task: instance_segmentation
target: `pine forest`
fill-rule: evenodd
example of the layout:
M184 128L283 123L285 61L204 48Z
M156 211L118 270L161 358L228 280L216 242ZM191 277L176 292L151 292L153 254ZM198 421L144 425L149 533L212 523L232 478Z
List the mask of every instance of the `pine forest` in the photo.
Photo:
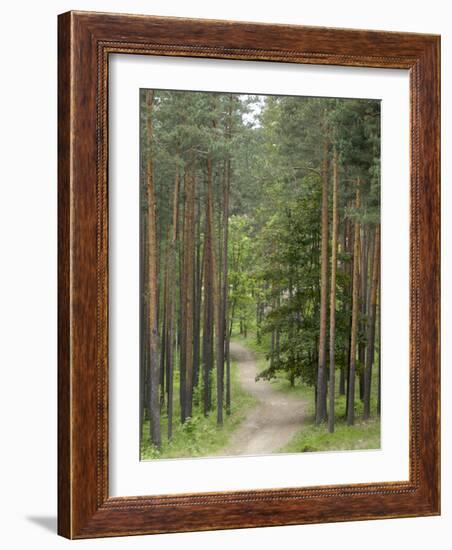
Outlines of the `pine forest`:
M267 454L380 448L380 102L376 100L175 91L141 89L140 100L140 459Z

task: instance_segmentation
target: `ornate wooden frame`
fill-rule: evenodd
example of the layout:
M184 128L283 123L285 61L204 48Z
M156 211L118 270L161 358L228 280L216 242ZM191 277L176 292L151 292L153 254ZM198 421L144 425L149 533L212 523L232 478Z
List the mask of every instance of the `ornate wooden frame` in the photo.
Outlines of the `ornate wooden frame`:
M58 206L59 210L58 281L59 302L58 345L58 454L58 532L65 537L75 538L295 524L397 517L437 515L440 509L440 411L439 268L440 148L439 143L440 37L431 35L353 30L81 12L69 12L59 16L59 63ZM367 484L139 497L108 497L108 226L107 119L108 62L110 53L178 56L408 69L410 73L411 131L410 322L410 481Z

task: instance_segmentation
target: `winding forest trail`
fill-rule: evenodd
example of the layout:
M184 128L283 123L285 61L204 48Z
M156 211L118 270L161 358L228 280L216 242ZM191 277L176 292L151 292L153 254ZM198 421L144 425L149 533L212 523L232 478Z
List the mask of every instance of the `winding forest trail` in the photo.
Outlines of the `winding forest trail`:
M248 455L269 454L277 452L290 441L303 424L306 416L306 401L301 397L284 393L275 389L269 381L264 380L254 381L258 372L257 362L252 352L239 343L231 341L230 346L231 357L238 365L239 382L243 388L257 399L258 403L247 413L246 417L231 437L229 444L217 454L224 456L233 455Z

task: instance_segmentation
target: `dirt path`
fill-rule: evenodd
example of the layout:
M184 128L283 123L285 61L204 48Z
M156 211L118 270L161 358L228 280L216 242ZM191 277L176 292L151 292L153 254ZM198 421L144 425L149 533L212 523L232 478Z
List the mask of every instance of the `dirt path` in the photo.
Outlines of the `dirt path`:
M306 402L298 396L286 394L273 388L270 382L264 380L254 381L258 371L258 366L253 354L239 343L231 342L231 358L238 363L239 381L243 388L257 399L258 403L248 412L246 417L232 436L228 446L222 449L219 454L224 456L233 455L245 455L270 454L278 451L291 440L302 424L305 418Z

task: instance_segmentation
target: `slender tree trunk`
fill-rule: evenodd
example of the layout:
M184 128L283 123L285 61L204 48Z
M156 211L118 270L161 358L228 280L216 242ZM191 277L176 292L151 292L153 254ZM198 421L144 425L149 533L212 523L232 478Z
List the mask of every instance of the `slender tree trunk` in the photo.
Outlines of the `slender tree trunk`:
M377 413L379 417L381 414L381 348L379 345L378 364L378 385L377 406Z
M340 368L339 391L339 395L345 395L346 389L345 383L346 377L346 366L348 358L347 347L349 346L345 345L343 353L343 360ZM343 222L342 240L341 247L341 251L343 255L347 254L348 248L347 249L348 229L348 220L346 217ZM348 300L343 298L343 306L342 310L344 319L348 319ZM344 259L341 263L341 269L345 278L347 274L347 270L348 262Z
M201 213L200 202L198 199L197 206L196 233L196 249L195 253L196 257L194 287L194 340L193 363L194 367L193 382L194 387L198 387L200 364L200 335L201 319L202 301L201 297L202 291L202 285L203 271L202 264L201 241Z
M274 330L275 335L274 348L274 359L276 363L276 365L279 365L280 361L280 332L279 319L276 324L276 326ZM277 297L275 302L276 308L280 309L281 303L281 291L278 287L277 293Z
M176 252L178 229L179 181L179 171L177 165L176 170L173 200L172 227L172 231L170 247L170 257L168 273L168 291L167 314L168 318L167 327L167 355L166 359L167 363L167 404L168 426L168 440L172 440L173 404L173 390L175 343L176 299L176 284L177 262Z
M192 417L193 384L194 318L193 320L194 308L193 293L194 285L195 249L194 243L195 235L194 213L195 203L195 185L194 166L192 162L187 169L185 179L185 189L186 199L184 232L185 230L184 249L184 280L185 316L183 322L185 349L185 418Z
M256 305L256 340L258 344L261 344L262 340L261 333L261 304L259 300Z
M275 343L275 352L277 364L279 364L280 358L280 331L278 327L276 328Z
M351 331L352 321L351 306L353 290L353 261L354 241L355 237L354 232L354 228L349 218L348 223L348 253L350 254L350 258L347 263L348 277L349 282L348 287L348 295L345 301L346 303L346 317L348 320L346 344L346 364L345 371L346 393L346 417L348 413L349 391L349 381L350 377L349 374L351 350Z
M319 351L319 357L317 383L316 418L316 425L320 424L326 420L327 411L326 408L327 390L326 383L326 337L327 315L327 296L328 274L328 140L324 140L322 179L322 208L321 227L322 231L321 246L321 286L320 309Z
M338 218L337 208L338 190L338 161L336 148L335 147L333 161L333 210L332 233L332 249L331 272L330 305L330 341L329 345L330 349L329 384L329 400L328 423L328 429L331 434L334 430L334 418L335 412L334 408L335 402L335 327L336 305L336 281L337 259L337 246Z
M233 300L231 302L230 314L229 325L229 333L228 338L229 336L229 343L232 335L232 333L234 320L235 306L236 302L237 301Z
M167 325L168 317L168 297L169 275L170 247L169 243L170 229L168 226L166 243L163 283L163 301L162 306L163 310L161 315L162 319L160 332L161 336L160 370L160 406L162 410L165 403L165 386L166 370L167 356L168 340L167 342L168 334L168 329Z
M222 333L221 335L223 347L223 362L226 358L226 391L225 398L226 412L229 416L231 412L231 380L229 350L229 335L227 330L228 308L228 296L229 292L228 279L228 246L229 224L229 200L231 180L231 160L229 152L225 164L225 173L223 189L223 252L222 305ZM231 138L232 112L232 93L229 97L229 113L227 133L229 141Z
M347 425L354 425L355 384L356 361L358 324L359 310L359 274L360 256L360 224L356 217L354 225L354 254L353 259L352 300L352 319L351 334L350 357L349 374L348 391L347 414ZM356 209L359 210L360 206L360 181L358 177L357 183L356 196Z
M215 318L216 336L216 356L217 378L217 425L223 425L224 387L224 347L221 342L223 341L218 336L223 333L221 309L221 291L219 281L215 276L214 283Z
M153 177L152 147L153 131L152 116L153 98L154 92L148 89L146 98L147 114L147 150L146 183L148 214L147 224L148 228L148 270L149 276L148 309L150 340L150 390L149 394L150 402L149 406L150 412L150 435L151 443L160 449L161 443L159 390L160 378L159 351L158 318L158 277L157 258L158 252L156 206L155 193Z
M378 225L375 230L375 234L372 273L369 314L367 336L367 349L365 375L364 379L365 383L364 394L364 419L368 419L370 415L370 402L371 390L372 368L374 360L375 338L377 295L379 282L380 260L380 230Z
M147 241L146 224L146 212L140 206L140 450L142 441L144 422L146 407L146 371L148 367L147 360L147 348L148 344L147 337L147 302L146 298L147 278L147 264L146 245ZM146 187L142 184L142 193L146 193Z
M270 351L270 369L272 369L274 365L275 342L275 331L273 328L271 332Z
M182 213L181 222L182 220L181 243L179 258L179 293L180 313L178 322L179 340L180 344L179 349L179 389L180 411L180 417L181 423L185 423L186 417L186 409L185 405L186 399L186 333L184 324L186 316L186 290L185 267L185 242L186 236L185 232L186 218L186 199L185 182L186 174L184 170L184 185Z
M362 227L361 253L360 284L360 309L359 334L364 334L366 330L367 302L368 288L368 266L369 239L367 227ZM359 369L359 392L361 401L364 401L364 374L366 350L366 343L363 341L359 341L358 347Z
M377 406L377 413L379 417L381 413L381 308L381 278L380 276L379 284L379 288L377 294L377 307L376 314L377 318L376 322L376 326L378 330L378 336L377 340L378 344L378 383ZM381 234L380 237L381 240Z
M218 265L217 276L214 283L215 287L214 293L216 306L215 307L216 345L217 389L217 424L221 426L223 422L224 394L224 317L223 310L222 287L222 264L221 260L222 252L222 245L221 232L222 226L220 217L219 234L220 245L218 255L219 260Z
M204 310L203 321L203 392L204 414L207 416L212 407L210 376L213 369L214 357L214 282L216 275L214 269L213 226L213 193L212 170L212 161L210 155L207 160L207 189L204 240Z

